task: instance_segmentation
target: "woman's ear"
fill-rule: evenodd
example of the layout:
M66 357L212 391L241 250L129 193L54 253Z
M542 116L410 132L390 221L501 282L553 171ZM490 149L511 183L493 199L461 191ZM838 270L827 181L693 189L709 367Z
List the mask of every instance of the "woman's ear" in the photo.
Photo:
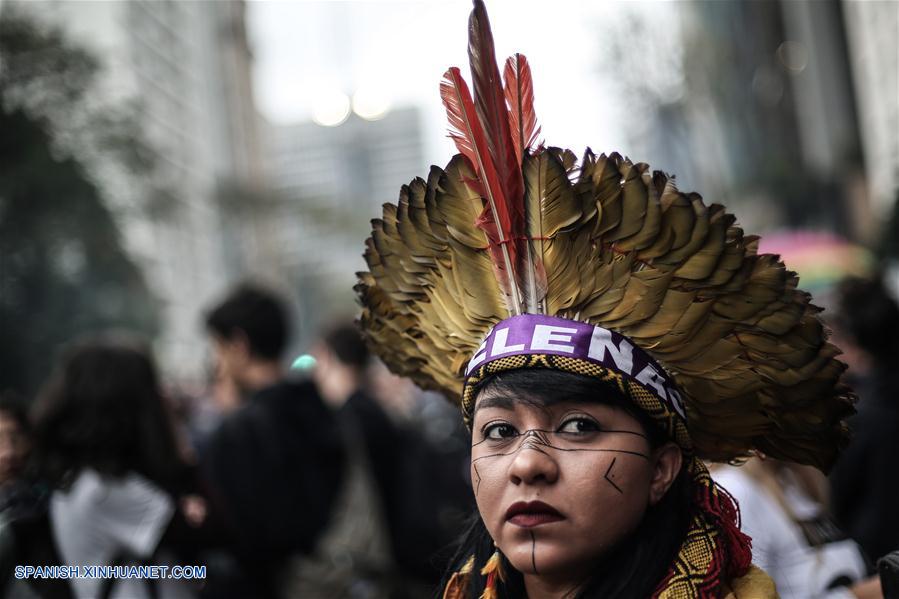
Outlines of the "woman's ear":
M649 504L654 505L659 502L668 490L680 472L683 460L682 452L679 446L674 443L669 442L654 451L653 476L650 485Z

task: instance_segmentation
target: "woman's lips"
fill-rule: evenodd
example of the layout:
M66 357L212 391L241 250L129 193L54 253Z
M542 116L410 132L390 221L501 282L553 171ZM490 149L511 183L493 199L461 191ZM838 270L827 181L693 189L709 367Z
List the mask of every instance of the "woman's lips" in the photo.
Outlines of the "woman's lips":
M535 527L544 524L563 520L564 516L551 506L545 503L538 501L530 502L517 502L511 505L506 513L506 520L515 525L525 528Z

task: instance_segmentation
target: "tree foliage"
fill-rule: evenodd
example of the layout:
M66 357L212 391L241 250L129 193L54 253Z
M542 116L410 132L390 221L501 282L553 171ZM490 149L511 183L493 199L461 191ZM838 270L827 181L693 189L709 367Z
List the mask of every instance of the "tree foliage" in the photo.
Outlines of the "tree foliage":
M0 389L13 388L30 395L47 375L61 345L84 333L111 328L128 328L150 334L156 330L156 305L139 268L124 249L116 219L80 153L123 164L123 171L136 177L152 168L133 122L122 113L101 110L89 96L99 70L97 59L64 39L58 32L42 28L25 17L6 10L0 20L0 330Z

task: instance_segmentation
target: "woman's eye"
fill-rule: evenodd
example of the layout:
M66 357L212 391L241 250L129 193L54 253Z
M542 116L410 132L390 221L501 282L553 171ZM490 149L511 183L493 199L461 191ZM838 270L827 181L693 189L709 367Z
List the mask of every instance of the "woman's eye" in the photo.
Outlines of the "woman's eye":
M509 424L498 423L489 426L485 428L484 433L485 438L497 440L502 439L508 439L514 437L518 432Z
M580 417L578 418L571 418L563 423L557 431L561 433L576 434L581 434L591 432L597 432L601 430L599 424L595 421L589 418Z

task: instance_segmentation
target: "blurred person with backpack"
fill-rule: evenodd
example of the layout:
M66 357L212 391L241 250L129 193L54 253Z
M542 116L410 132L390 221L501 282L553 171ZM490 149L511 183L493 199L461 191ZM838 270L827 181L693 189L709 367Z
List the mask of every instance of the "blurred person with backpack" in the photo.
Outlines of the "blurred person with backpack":
M357 562L369 560L378 572L373 585L381 595L372 596L409 597L425 596L439 582L443 564L439 563L440 553L456 538L458 527L448 526L444 508L455 508L461 515L470 507L470 487L458 460L430 442L419 419L398 417L398 403L408 404L416 401L408 388L391 386L377 378L377 371L361 333L351 321L336 323L324 331L313 352L316 358L313 377L323 397L336 412L343 428L351 464L348 485L360 485L350 478L363 479L367 499L364 506L352 515L356 522L366 517L371 523L367 547L356 544Z
M171 416L160 390L157 374L148 352L139 344L119 339L101 338L76 345L70 350L39 397L33 409L34 435L33 459L34 475L51 490L44 504L29 515L9 520L0 533L0 559L7 582L13 565L117 566L194 564L204 505L192 491L189 468L180 454ZM39 596L83 599L128 598L179 598L196 596L196 583L167 579L74 578L70 579L32 579L27 582Z

